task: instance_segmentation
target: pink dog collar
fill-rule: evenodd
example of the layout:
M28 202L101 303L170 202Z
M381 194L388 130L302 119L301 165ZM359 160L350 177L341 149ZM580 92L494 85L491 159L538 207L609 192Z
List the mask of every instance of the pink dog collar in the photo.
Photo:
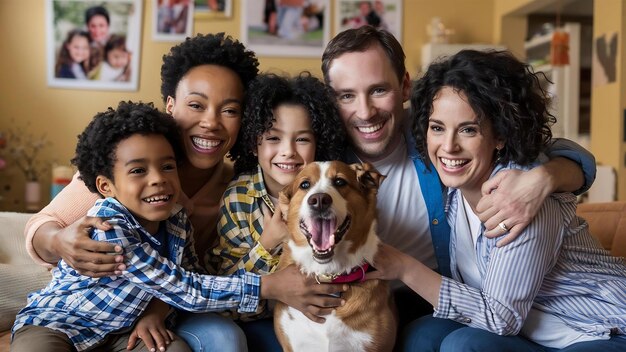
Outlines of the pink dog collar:
M349 272L341 274L324 274L316 275L316 281L319 283L323 282L326 283L344 283L363 282L365 279L365 275L369 268L369 263L363 263L362 265L355 267Z

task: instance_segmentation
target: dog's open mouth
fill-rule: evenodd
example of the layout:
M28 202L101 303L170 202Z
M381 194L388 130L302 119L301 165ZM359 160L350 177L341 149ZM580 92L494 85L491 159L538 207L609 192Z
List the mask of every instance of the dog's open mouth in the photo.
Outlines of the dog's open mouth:
M350 226L351 221L351 217L348 215L340 226L336 228L336 217L326 218L317 217L306 220L301 220L300 224L300 228L307 239L313 251L313 258L320 263L325 263L331 260L334 253L335 245L340 242Z

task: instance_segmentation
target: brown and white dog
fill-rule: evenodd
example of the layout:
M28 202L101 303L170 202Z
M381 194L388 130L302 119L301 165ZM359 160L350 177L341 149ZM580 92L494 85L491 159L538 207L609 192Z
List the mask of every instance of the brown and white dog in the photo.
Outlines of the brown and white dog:
M342 296L346 304L335 309L322 324L311 321L298 310L277 302L274 313L274 324L277 337L285 351L391 351L395 341L397 323L387 281L363 280L369 264L373 261L379 242L376 232L376 197L379 185L384 178L369 163L348 165L339 161L311 163L302 170L291 184L281 191L279 200L282 212L286 217L290 238L283 250L278 271L294 262L304 274L315 276L319 282L353 282Z

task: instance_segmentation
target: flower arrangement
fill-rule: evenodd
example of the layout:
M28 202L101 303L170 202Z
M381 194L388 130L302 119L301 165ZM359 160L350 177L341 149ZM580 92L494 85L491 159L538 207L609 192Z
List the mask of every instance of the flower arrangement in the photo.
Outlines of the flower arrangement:
M50 144L45 135L37 137L30 133L26 133L21 129L10 129L3 135L3 147L6 148L9 160L5 161L8 167L15 165L24 175L26 181L39 181L40 176L44 174L49 168L49 163L40 161L39 159L41 150Z

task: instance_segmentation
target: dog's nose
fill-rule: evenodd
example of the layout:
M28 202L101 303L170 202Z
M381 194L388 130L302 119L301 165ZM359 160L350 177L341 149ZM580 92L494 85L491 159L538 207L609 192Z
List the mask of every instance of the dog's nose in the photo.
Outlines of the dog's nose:
M311 195L308 199L308 205L315 210L320 211L324 211L328 209L332 203L332 199L328 194L324 193L318 193Z

